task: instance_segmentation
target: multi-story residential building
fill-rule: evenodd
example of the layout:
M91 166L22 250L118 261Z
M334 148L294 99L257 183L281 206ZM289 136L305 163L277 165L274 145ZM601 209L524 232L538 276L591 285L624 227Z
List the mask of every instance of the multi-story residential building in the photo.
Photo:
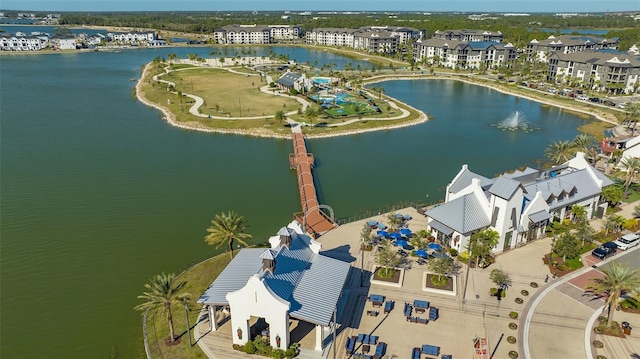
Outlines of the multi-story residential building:
M548 62L549 56L553 53L570 53L598 49L617 49L620 39L616 37L614 38L606 39L593 36L573 35L567 35L555 36L551 35L546 39L539 41L535 39L531 40L527 46L526 52L528 60L533 60L541 62Z
M305 38L305 42L309 44L327 46L339 46L354 47L354 34L355 30L343 28L316 28L307 32Z
M39 36L32 36L21 33L15 35L8 33L3 33L0 36L0 51L37 51L43 49L47 45L48 40L43 38Z
M463 29L461 30L449 30L441 31L437 30L433 35L432 38L436 39L449 40L455 40L467 42L486 41L498 42L502 42L504 38L503 34L499 31L495 32L484 30L471 30Z
M214 39L216 44L268 44L280 40L294 40L300 38L302 32L301 27L289 25L254 25L228 25L214 30Z
M294 25L269 25L271 40L294 40L302 38L302 30L300 26Z
M424 32L416 29L404 27L378 26L366 26L356 29L334 28L316 28L306 33L305 42L309 44L328 46L344 46L366 51L372 52L395 53L398 49L398 45L413 40L419 39L424 36Z
M553 218L561 220L570 217L572 206L577 205L585 209L588 219L596 215L601 216L606 210L607 204L601 200L602 188L614 183L592 167L586 160L583 153L578 152L574 158L561 165L543 171L527 168L523 171L517 171L494 178L488 178L471 172L465 164L446 189L445 203L424 212L428 219L428 226L440 240L458 250L465 250L473 233L489 228L499 233L499 244L492 250L499 253L544 236L546 227Z
M69 35L69 36L65 36L53 37L51 40L54 49L61 50L75 50L77 47L76 37Z
M624 52L612 50L599 50L597 51L585 51L570 53L555 52L550 57L548 68L548 81L552 82L573 83L580 84L595 90L617 93L632 93L637 90L640 83L640 62L637 57Z
M157 39L156 33L152 31L146 32L137 32L115 33L109 33L107 34L112 41L123 44L145 44L149 42Z
M414 45L414 57L417 62L426 62L436 66L443 66L449 68L471 69L492 68L512 63L516 59L517 53L516 48L511 44L504 44L491 41L482 41L468 42L464 41L435 39L418 40Z

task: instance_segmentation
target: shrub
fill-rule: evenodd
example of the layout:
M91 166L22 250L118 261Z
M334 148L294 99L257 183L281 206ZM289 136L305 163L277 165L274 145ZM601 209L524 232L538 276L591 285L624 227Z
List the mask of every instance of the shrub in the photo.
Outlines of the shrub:
M508 336L507 341L511 344L515 344L517 340L516 339L514 336Z
M457 257L459 261L464 263L468 263L469 259L469 253L466 251L459 253L458 257Z
M252 341L248 341L243 347L243 352L247 353L248 354L255 354L256 350L256 348Z
M521 289L521 294L524 296L528 296L529 294L529 292L528 291L523 289L522 291Z
M285 357L291 358L295 356L296 354L296 350L290 347L290 348L285 351L284 353Z
M513 330L517 329L518 327L518 325L516 323L512 322L508 324L508 327Z
M531 282L530 285L532 288L537 288L538 286L539 285L535 282Z
M640 309L640 301L637 300L633 298L628 298L626 299L620 303L620 306L625 309Z
M603 342L602 342L598 340L594 340L593 342L593 346L597 348L603 348L604 346Z
M458 256L458 252L455 248L451 248L449 252L449 253L451 257L455 257Z
M509 317L513 319L517 319L518 317L518 313L514 311L512 311L509 313Z
M498 290L496 289L498 288L492 287L494 288L490 288L490 292L491 296L496 296ZM501 293L501 297L506 297L506 292L504 289Z
M281 359L285 357L286 356L286 352L284 350L278 349L274 349L271 354L272 358L277 359Z
M511 352L510 350L508 354L511 359L514 359L518 358L518 354L517 352L512 350Z
M515 301L517 304L521 304L523 303L523 299L518 297L518 298L515 299Z

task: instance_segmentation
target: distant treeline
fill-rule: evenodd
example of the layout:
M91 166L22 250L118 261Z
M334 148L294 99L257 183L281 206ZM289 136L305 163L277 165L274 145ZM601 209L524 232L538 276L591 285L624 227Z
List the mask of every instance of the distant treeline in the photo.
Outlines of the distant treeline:
M471 20L467 18L468 14L434 13L430 15L424 15L420 13L400 13L392 15L381 13L339 14L315 14L309 15L285 14L291 18L282 19L284 12L261 12L256 14L244 12L134 12L130 13L63 13L59 24L72 25L93 25L178 31L199 34L210 34L218 27L233 24L291 24L300 25L304 31L319 27L354 28L368 25L385 26L404 26L425 30L428 37L437 30L462 29L484 29L492 31L501 31L507 41L522 49L532 39L543 39L552 34L541 29L612 29L605 37L617 36L621 38L620 49L626 49L640 41L640 29L637 22L627 14L591 14L587 16L577 16L565 18L551 14L531 14L531 16L505 16L498 14L488 16L492 18L481 20Z

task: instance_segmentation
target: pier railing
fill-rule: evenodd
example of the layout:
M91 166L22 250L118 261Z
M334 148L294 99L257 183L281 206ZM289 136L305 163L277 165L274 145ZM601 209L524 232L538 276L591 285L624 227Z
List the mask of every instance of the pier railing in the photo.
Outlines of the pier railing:
M341 225L372 217L386 213L393 212L405 208L411 207L417 209L422 207L429 206L425 202L411 201L403 201L397 203L376 209L367 210L352 216L347 217L337 218L336 221L339 225Z

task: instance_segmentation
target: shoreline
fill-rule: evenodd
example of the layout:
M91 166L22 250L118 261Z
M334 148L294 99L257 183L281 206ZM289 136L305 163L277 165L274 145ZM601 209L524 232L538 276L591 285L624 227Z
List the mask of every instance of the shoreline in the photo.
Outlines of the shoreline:
M608 118L601 114L576 107L557 103L553 101L547 100L525 95L506 89L499 85L486 83L459 76L427 75L410 76L406 75L391 76L386 74L363 81L366 84L370 84L394 80L452 80L485 87L508 95L520 97L528 100L570 111L588 115L599 121L618 126L618 122ZM170 125L181 129L211 133L229 134L262 138L286 139L290 138L289 132L280 134L269 130L265 130L260 128L227 130L208 127L196 122L179 122L174 114L163 106L149 101L144 95L142 89L142 82L147 76L151 62L145 66L141 76L136 85L136 98L145 105L157 109L163 113L163 119ZM354 135L379 131L386 131L418 125L428 121L428 115L422 111L411 106L402 101L385 95L389 99L394 102L399 103L418 112L418 118L408 122L371 128L349 130L332 133L319 133L305 132L304 136L309 139L319 139ZM370 121L377 121L375 118Z

